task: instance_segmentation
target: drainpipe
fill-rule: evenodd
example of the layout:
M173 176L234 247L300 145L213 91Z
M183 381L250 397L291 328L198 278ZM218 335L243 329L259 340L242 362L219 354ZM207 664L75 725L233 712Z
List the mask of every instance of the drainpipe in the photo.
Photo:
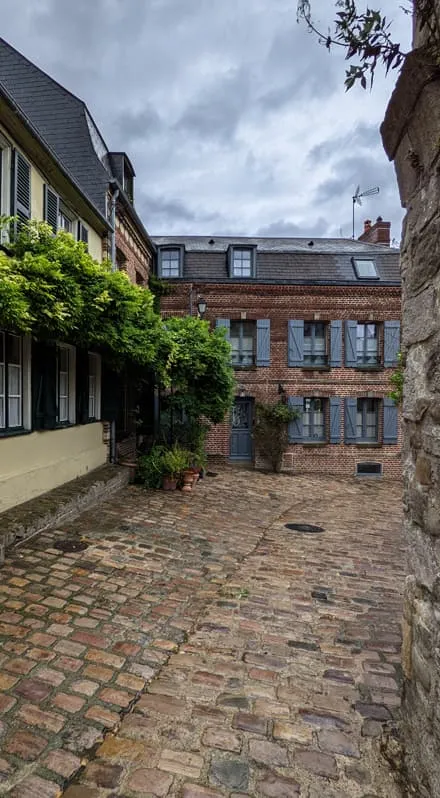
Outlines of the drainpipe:
M193 285L191 282L189 292L189 315L192 316L193 314Z
M116 208L117 200L119 196L119 189L115 188L114 192L111 199L111 207L110 211L111 219L112 230L111 237L111 256L112 270L117 272L116 253Z

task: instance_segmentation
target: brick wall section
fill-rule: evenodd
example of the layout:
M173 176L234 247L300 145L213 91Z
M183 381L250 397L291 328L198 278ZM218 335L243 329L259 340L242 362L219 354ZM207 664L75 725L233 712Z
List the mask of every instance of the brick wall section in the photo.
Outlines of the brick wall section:
M190 290L193 296L194 314L198 295L203 295L208 307L206 317L214 325L217 318L256 320L262 318L271 320L271 363L270 367L236 371L237 394L263 401L278 401L278 386L281 382L287 395L326 397L368 396L381 399L389 393L391 369L385 369L375 372L364 372L350 368L334 368L328 371L309 370L289 367L287 346L288 320L295 319L329 321L338 319L381 322L400 318L400 288L383 286L310 286L246 284L224 284L176 282L172 294L162 300L163 313L167 315L183 315L188 313ZM284 467L294 473L329 473L353 477L357 462L370 461L383 463L384 477L397 479L401 476L400 445L384 446L347 445L342 444L291 444L285 456ZM230 420L211 429L208 440L208 453L217 458L228 458L230 443ZM341 442L343 439L343 407L341 407Z
M133 283L147 285L152 261L152 252L146 247L145 243L141 243L133 230L131 230L126 221L118 217L116 223L116 245L125 258L125 270Z

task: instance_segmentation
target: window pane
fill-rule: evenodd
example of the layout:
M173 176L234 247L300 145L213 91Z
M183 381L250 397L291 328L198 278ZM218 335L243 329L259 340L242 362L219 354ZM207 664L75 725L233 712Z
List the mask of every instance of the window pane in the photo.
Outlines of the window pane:
M17 427L21 427L21 397L13 397L9 396L8 401L8 413L9 415L8 424L10 428Z
M60 397L59 404L59 420L60 422L64 422L68 421L69 416L68 415L68 398L66 397Z
M68 371L69 355L68 349L64 347L60 347L59 352L59 365L60 371L66 372Z
M179 277L180 254L180 250L176 249L174 250L166 250L161 253L161 271L163 276L174 277Z
M251 251L246 249L233 249L233 272L234 276L251 276Z
M21 338L17 336L11 335L7 335L8 362L17 365L21 365Z
M360 278L377 278L378 274L376 268L374 260L360 260L356 259L354 260L357 276Z
M8 364L8 392L9 396L21 396L21 367Z
M305 322L304 325L304 338L311 338L312 336L312 327L313 325L309 322Z

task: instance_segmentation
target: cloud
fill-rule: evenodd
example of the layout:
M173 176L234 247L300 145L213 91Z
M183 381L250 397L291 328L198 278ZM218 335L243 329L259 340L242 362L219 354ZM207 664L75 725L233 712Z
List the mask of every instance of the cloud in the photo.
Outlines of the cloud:
M296 20L293 0L184 0L74 0L25 0L17 15L15 0L2 0L2 35L67 88L85 100L110 149L127 151L135 167L137 208L148 230L155 234L251 234L262 230L268 235L328 235L351 234L351 198L356 186L380 185L380 195L367 201L356 217L360 228L364 211L374 218L379 214L391 220L393 235L399 236L402 215L393 170L382 149L379 130L393 82L378 76L372 95L357 88L346 94L343 86L346 63L341 53L329 53ZM399 38L409 37L410 20L403 15L396 29ZM398 11L394 0L382 0L382 8L391 19Z

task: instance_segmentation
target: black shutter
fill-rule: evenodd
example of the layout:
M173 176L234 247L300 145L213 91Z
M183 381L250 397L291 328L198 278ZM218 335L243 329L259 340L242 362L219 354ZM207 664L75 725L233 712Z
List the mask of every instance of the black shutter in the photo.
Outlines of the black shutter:
M55 345L43 342L34 341L32 347L32 427L35 430L52 429L56 428L57 418L57 362Z
M54 233L56 234L58 227L59 205L59 196L48 186L44 184L43 192L44 190L44 219L52 228Z
M79 220L78 225L78 231L77 235L78 241L83 241L81 242L85 243L86 247L88 246L88 230Z
M101 401L101 417L104 422L116 421L118 417L121 401L121 380L120 375L113 371L103 363L102 366L101 391L102 400Z
M89 418L89 358L87 350L77 349L76 352L76 419L78 424L84 424L88 422Z
M12 212L14 216L18 217L16 224L16 229L19 229L22 224L27 222L31 216L31 170L30 165L26 160L16 149L13 156L12 185Z

